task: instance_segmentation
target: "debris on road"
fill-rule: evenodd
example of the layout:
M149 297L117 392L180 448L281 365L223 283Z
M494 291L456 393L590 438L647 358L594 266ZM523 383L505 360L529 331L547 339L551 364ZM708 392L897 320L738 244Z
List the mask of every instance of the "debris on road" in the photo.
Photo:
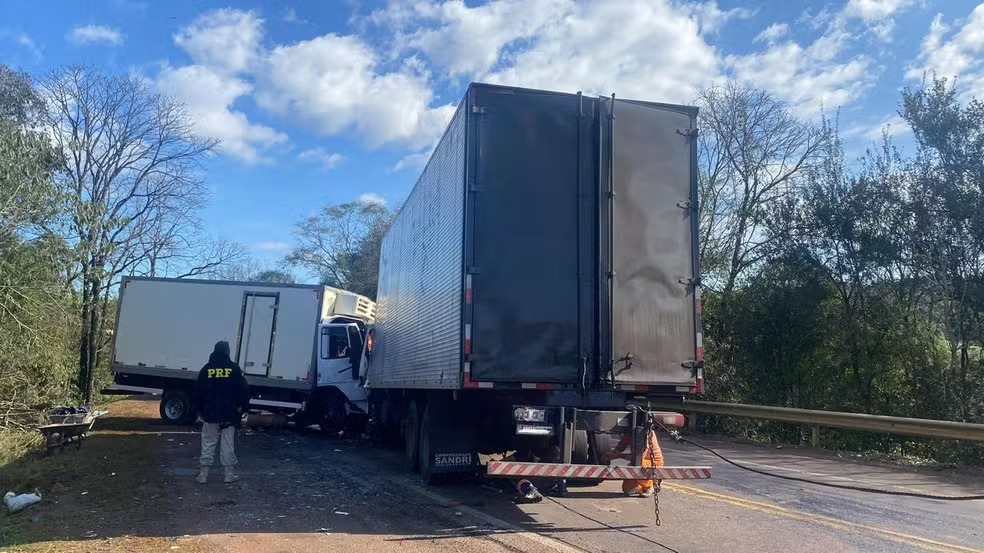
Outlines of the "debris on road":
M7 492L4 497L4 501L10 513L15 513L41 501L41 496L37 489L33 493L25 494L16 494L13 492Z

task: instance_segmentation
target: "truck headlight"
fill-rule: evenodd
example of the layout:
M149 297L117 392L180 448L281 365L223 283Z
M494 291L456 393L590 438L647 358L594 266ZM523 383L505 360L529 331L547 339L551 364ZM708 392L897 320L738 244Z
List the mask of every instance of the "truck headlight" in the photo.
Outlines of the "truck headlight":
M529 422L542 423L546 421L546 409L542 408L528 407L519 406L514 408L513 414L515 422Z

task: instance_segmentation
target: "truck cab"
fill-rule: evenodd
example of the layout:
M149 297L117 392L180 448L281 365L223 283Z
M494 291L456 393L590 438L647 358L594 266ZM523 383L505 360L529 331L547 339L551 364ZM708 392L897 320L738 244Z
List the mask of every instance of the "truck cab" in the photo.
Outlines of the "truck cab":
M322 318L317 329L316 364L316 391L307 412L317 414L319 427L326 433L334 435L344 430L360 432L367 420L368 406L368 391L364 388L365 376L364 366L367 337L375 318L375 304L363 296L340 290L326 288L326 300Z
M366 321L346 316L337 316L322 322L319 328L319 338L317 366L317 388L334 388L339 390L353 407L366 411L368 397L363 385L365 375L362 368L367 334L369 327Z

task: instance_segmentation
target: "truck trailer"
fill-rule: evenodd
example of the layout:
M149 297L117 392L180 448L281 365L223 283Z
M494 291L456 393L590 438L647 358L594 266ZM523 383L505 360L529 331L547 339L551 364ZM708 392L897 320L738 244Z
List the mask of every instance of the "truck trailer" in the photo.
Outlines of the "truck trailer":
M684 417L674 412L651 412L648 405L702 393L703 377L697 236L696 107L477 84L471 85L382 243L378 282L378 311L367 351L366 376L371 428L378 434L403 441L407 465L431 481L450 473L474 471L484 456L509 452L522 466L497 461L486 468L491 476L533 474L592 475L569 465L606 465L616 447L631 443L632 466L639 465L645 441L644 421L680 426ZM559 472L537 472L530 461L568 466Z
M347 426L357 426L366 419L368 404L361 373L366 332L375 319L375 303L363 296L326 286L156 278L126 277L120 287L112 356L114 383L109 392L161 395L160 416L169 423L186 424L195 420L192 404L195 380L217 341L229 341L233 359L243 370L250 387L251 405L264 410L286 414L305 425L318 423L326 433L338 433Z

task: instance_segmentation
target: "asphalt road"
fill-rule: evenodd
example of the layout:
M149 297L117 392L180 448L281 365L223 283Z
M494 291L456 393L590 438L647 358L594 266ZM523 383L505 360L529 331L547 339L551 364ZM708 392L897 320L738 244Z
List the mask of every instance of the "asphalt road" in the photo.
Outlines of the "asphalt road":
M477 510L520 529L556 540L557 548L591 552L662 551L696 552L833 551L895 552L924 551L957 552L984 551L984 501L955 502L902 497L834 489L771 478L735 468L692 446L663 443L667 465L711 465L713 480L666 482L660 495L662 526L654 526L653 500L623 497L618 481L595 487L572 488L569 496L533 505L514 505L510 494L485 486L438 488L440 495L474 505ZM707 441L708 445L727 457L765 471L878 489L954 495L984 494L984 479L948 471L919 470L881 464L869 464L823 452L780 450ZM399 463L378 452L341 452L339 458L373 457L376 465L398 471Z
M665 551L688 552L907 552L934 551L950 553L984 552L984 501L954 502L862 493L776 479L740 470L686 444L662 443L668 465L711 465L712 480L665 482L660 497L662 526L655 526L652 499L623 497L618 482L571 489L569 496L531 505L515 505L510 487L486 481L436 488L426 487L404 470L401 454L357 440L330 440L313 431L245 429L239 437L241 483L223 486L218 477L204 487L195 484L198 444L197 428L166 427L155 420L156 403L129 402L127 417L114 422L112 412L87 447L87 454L101 461L29 514L51 522L67 510L89 512L82 528L52 526L8 551L170 551L189 552L340 551L395 551L421 553L514 551L605 552ZM978 474L913 469L870 463L820 452L706 442L726 456L762 470L881 489L957 495L984 493L984 478ZM126 484L111 501L92 505L97 483L84 480L88 472L111 474L97 485ZM113 457L128 447L146 449L157 466L135 466Z

